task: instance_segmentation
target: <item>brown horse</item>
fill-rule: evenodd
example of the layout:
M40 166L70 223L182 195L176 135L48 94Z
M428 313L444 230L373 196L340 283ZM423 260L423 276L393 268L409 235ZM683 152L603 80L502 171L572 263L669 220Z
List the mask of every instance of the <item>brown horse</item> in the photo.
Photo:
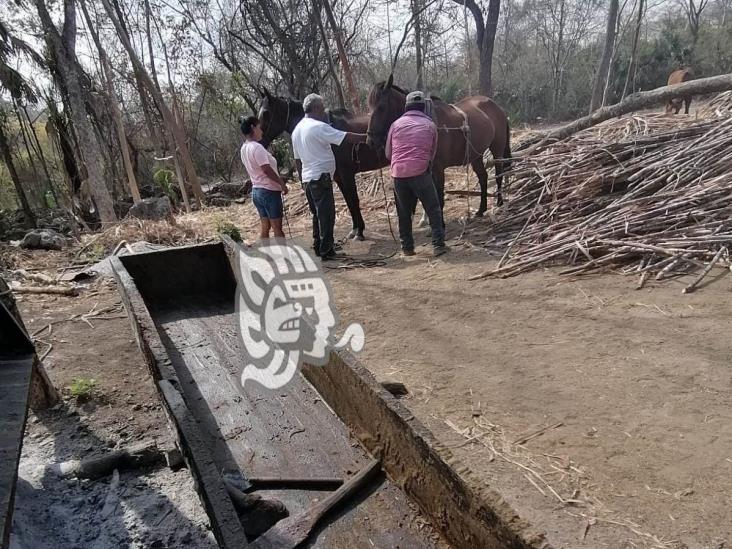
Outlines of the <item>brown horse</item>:
M685 109L685 114L689 114L689 108L693 97L687 94L686 96L674 98L668 101L665 109L667 114L678 114L681 108L683 102ZM670 74L667 85L674 85L689 81L693 79L693 75L690 69L677 69Z
M336 164L336 171L334 178L343 195L352 219L352 230L347 237L359 240L364 240L365 223L362 216L355 178L356 173L377 169L386 165L386 160L374 150L364 145L359 146L345 143L333 148ZM276 138L285 132L291 134L295 127L304 116L302 102L273 95L265 89L262 94L262 104L258 115L262 125L263 133L262 144L266 147ZM344 131L364 134L370 124L368 115L357 116L346 110L333 110L329 112L331 126Z
M489 149L496 160L495 166L496 178L496 203L500 206L503 202L501 191L504 170L510 167L511 152L510 147L510 129L507 116L499 106L486 96L472 96L452 105L437 98L432 98L432 115L438 130L438 142L436 155L433 165L433 176L441 205L444 206L444 172L447 167L470 164L478 177L481 192L480 205L475 215L481 216L487 211L487 182L488 176L483 159L483 153ZM376 84L369 93L369 106L372 112L368 129L368 143L375 148L384 148L388 131L392 123L405 112L406 91L393 84L393 74L387 81Z

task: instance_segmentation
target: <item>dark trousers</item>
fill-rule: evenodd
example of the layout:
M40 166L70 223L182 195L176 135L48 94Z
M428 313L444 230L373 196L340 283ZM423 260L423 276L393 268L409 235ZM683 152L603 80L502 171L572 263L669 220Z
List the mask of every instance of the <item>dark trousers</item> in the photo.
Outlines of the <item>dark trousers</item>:
M335 205L332 180L329 174L323 174L318 180L308 181L303 185L310 210L312 214L313 226L313 246L316 254L322 257L335 252L334 243Z
M418 199L420 201L428 217L432 231L432 242L435 247L444 245L445 232L440 204L431 173L430 170L422 175L406 178L394 178L394 191L397 210L400 238L402 250L409 251L414 250L414 243L412 231L412 219Z

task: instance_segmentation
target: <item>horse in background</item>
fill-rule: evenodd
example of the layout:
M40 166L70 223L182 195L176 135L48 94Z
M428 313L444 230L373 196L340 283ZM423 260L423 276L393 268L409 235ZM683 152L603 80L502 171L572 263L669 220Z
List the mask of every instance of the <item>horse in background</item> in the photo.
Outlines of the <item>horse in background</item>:
M444 172L447 167L470 165L478 177L481 195L479 208L475 215L482 216L487 210L487 185L488 175L483 159L484 151L490 150L495 160L496 186L496 204L500 206L503 202L502 194L503 172L510 167L511 152L510 147L510 129L508 119L503 110L487 96L471 96L451 105L437 98L432 98L432 117L436 124L438 132L437 152L433 164L433 175L441 206L444 206ZM387 81L378 83L372 89L368 97L369 107L372 112L367 132L369 145L380 150L384 149L389 128L394 121L404 113L407 92L393 84L393 74Z
M367 146L343 143L342 145L333 147L336 164L334 179L343 195L352 219L352 230L347 237L359 240L364 240L365 223L360 210L360 204L355 177L356 173L373 170L383 167L387 164L386 160L374 150ZM271 142L285 132L291 134L295 127L305 115L301 101L273 95L265 89L262 93L262 104L258 115L263 132L262 146L268 147ZM344 109L328 111L331 125L339 130L356 133L366 133L369 123L369 115L356 115Z
M668 101L665 110L666 114L679 114L683 102L685 109L684 114L689 114L689 109L692 99L692 95L685 95L685 96L674 98ZM693 74L691 70L687 68L675 70L670 74L667 85L674 85L689 81L693 79Z

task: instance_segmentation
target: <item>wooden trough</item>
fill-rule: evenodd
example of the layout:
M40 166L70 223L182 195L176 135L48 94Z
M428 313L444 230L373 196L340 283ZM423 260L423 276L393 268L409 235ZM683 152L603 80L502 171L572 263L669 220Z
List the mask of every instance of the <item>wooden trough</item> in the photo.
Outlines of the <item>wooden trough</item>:
M231 267L236 245L226 239L220 243L178 248L114 259L115 275L141 351L156 381L180 447L191 470L220 547L287 547L295 544L268 542L266 534L249 543L227 488L232 471L246 479L267 478L255 492L265 498L276 498L286 505L290 523L335 492L326 479L352 479L361 475L363 487L309 531L308 547L350 547L423 547L508 548L547 547L543 537L522 520L495 492L485 489L477 490L451 467L449 451L437 447L433 436L348 353L332 353L327 366L307 366L283 389L272 391L254 384L243 393L238 380L246 357L237 332L235 299L236 281ZM377 458L381 470L376 476L363 474Z
M35 349L23 328L0 300L0 547L6 547L9 541L14 501L15 488L29 401L31 379L36 358Z

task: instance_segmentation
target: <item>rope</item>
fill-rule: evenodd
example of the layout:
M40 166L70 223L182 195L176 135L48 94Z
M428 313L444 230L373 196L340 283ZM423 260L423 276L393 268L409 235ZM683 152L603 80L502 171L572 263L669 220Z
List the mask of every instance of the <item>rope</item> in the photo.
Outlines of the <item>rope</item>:
M385 185L383 177L383 170L380 166L379 171L379 177L384 200L384 205L387 215L388 222L390 233L394 242L399 243L394 233L392 225L391 217L388 205L388 200L385 189ZM392 255L393 255L397 252L395 251Z
M394 251L386 256L378 256L362 258L344 258L339 265L323 264L324 268L333 270L340 269L346 269L367 268L387 265L386 260L393 258L399 252L399 242L394 233L388 202L383 175L383 170L380 166L379 171L379 180L381 184L382 194L384 201L384 205L387 215L389 229L392 239L396 244Z
M288 219L287 213L288 205L284 195L282 195L283 205L283 217L284 217L288 232L290 240L293 240L293 237L289 222L289 217Z
M462 130L466 142L465 149L464 166L465 164L465 187L466 191L470 191L469 173L470 163L470 154L472 149L475 152L472 146L470 126L469 126L467 114L455 104L450 104L463 118L463 124L461 128L455 128ZM466 224L471 215L470 201L470 193L465 193L466 205Z

